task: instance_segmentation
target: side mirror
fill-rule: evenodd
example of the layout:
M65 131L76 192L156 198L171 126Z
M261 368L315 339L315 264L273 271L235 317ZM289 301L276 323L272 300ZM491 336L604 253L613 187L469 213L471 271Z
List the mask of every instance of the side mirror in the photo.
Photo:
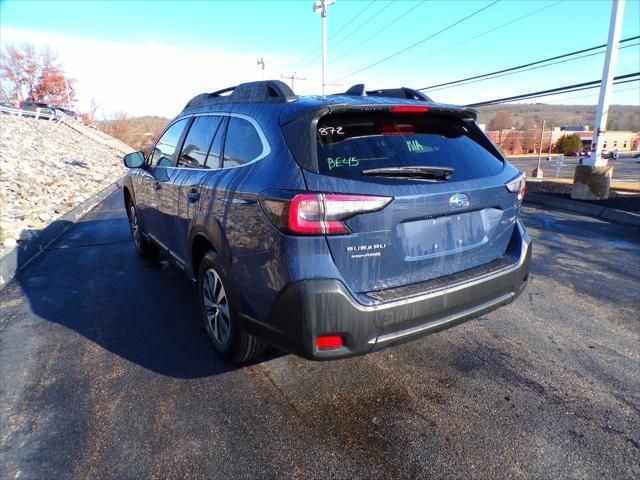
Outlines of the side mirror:
M128 168L140 168L145 164L145 160L143 152L133 152L125 155L123 158L124 165Z

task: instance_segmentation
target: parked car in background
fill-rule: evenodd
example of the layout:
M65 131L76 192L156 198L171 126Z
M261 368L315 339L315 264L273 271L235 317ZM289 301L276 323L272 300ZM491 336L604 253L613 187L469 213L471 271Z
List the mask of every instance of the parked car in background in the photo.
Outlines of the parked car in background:
M0 102L0 113L6 114L17 115L19 113L17 108L13 105L7 102Z
M55 108L45 103L39 102L34 102L26 101L20 103L20 109L27 111L38 112L43 115L49 117L55 117Z
M64 108L55 106L55 111L61 112L77 120L80 120L79 115L79 114L71 110Z
M569 152L565 154L565 156L572 157L579 157L580 155L580 153L578 152Z
M526 287L532 250L519 214L525 191L525 175L508 163L476 123L475 110L436 103L417 91L404 88L368 91L360 84L339 95L299 97L281 81L261 81L195 96L166 128L146 157L139 151L123 157L131 172L123 179L123 193L135 250L147 259L163 251L196 285L203 325L219 355L237 363L257 356L267 343L310 359L326 360L364 354L448 328L512 302Z

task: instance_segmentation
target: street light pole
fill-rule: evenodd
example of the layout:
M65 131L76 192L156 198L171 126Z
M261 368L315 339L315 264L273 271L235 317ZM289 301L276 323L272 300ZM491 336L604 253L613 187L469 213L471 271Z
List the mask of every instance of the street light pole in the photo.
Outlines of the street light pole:
M543 120L543 122L541 132L539 150L536 169L534 170L533 175L536 178L543 178L543 173L541 169L541 156L543 145L543 138L544 134L545 120Z
M601 158L602 154L604 139L604 134L606 130L612 84L616 68L618 53L618 47L625 4L625 0L612 0L612 5L608 40L599 97L594 129L594 137L592 141L592 152L590 156L584 160L584 165L599 166L607 166L607 159Z
M325 77L327 58L326 31L326 24L327 8L332 5L335 4L335 0L319 0L314 3L313 8L313 12L321 14L322 34L322 95L325 96Z

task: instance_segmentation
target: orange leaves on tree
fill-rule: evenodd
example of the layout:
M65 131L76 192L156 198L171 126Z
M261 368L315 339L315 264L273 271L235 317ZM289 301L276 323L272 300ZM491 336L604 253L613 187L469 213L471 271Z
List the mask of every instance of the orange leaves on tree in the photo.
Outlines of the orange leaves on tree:
M66 77L61 67L57 62L56 55L48 49L40 53L30 44L24 44L21 48L9 44L2 53L0 65L0 83L2 87L2 95L5 100L17 104L22 101L31 101L42 102L55 106L72 108L75 101L75 81Z

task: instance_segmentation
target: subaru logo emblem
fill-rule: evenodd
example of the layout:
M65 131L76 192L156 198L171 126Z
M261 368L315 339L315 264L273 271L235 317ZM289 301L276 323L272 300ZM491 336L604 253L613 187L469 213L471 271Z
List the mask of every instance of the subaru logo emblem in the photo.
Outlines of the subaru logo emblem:
M457 209L468 207L470 203L468 195L463 194L459 193L451 196L449 200L449 203L452 208Z

